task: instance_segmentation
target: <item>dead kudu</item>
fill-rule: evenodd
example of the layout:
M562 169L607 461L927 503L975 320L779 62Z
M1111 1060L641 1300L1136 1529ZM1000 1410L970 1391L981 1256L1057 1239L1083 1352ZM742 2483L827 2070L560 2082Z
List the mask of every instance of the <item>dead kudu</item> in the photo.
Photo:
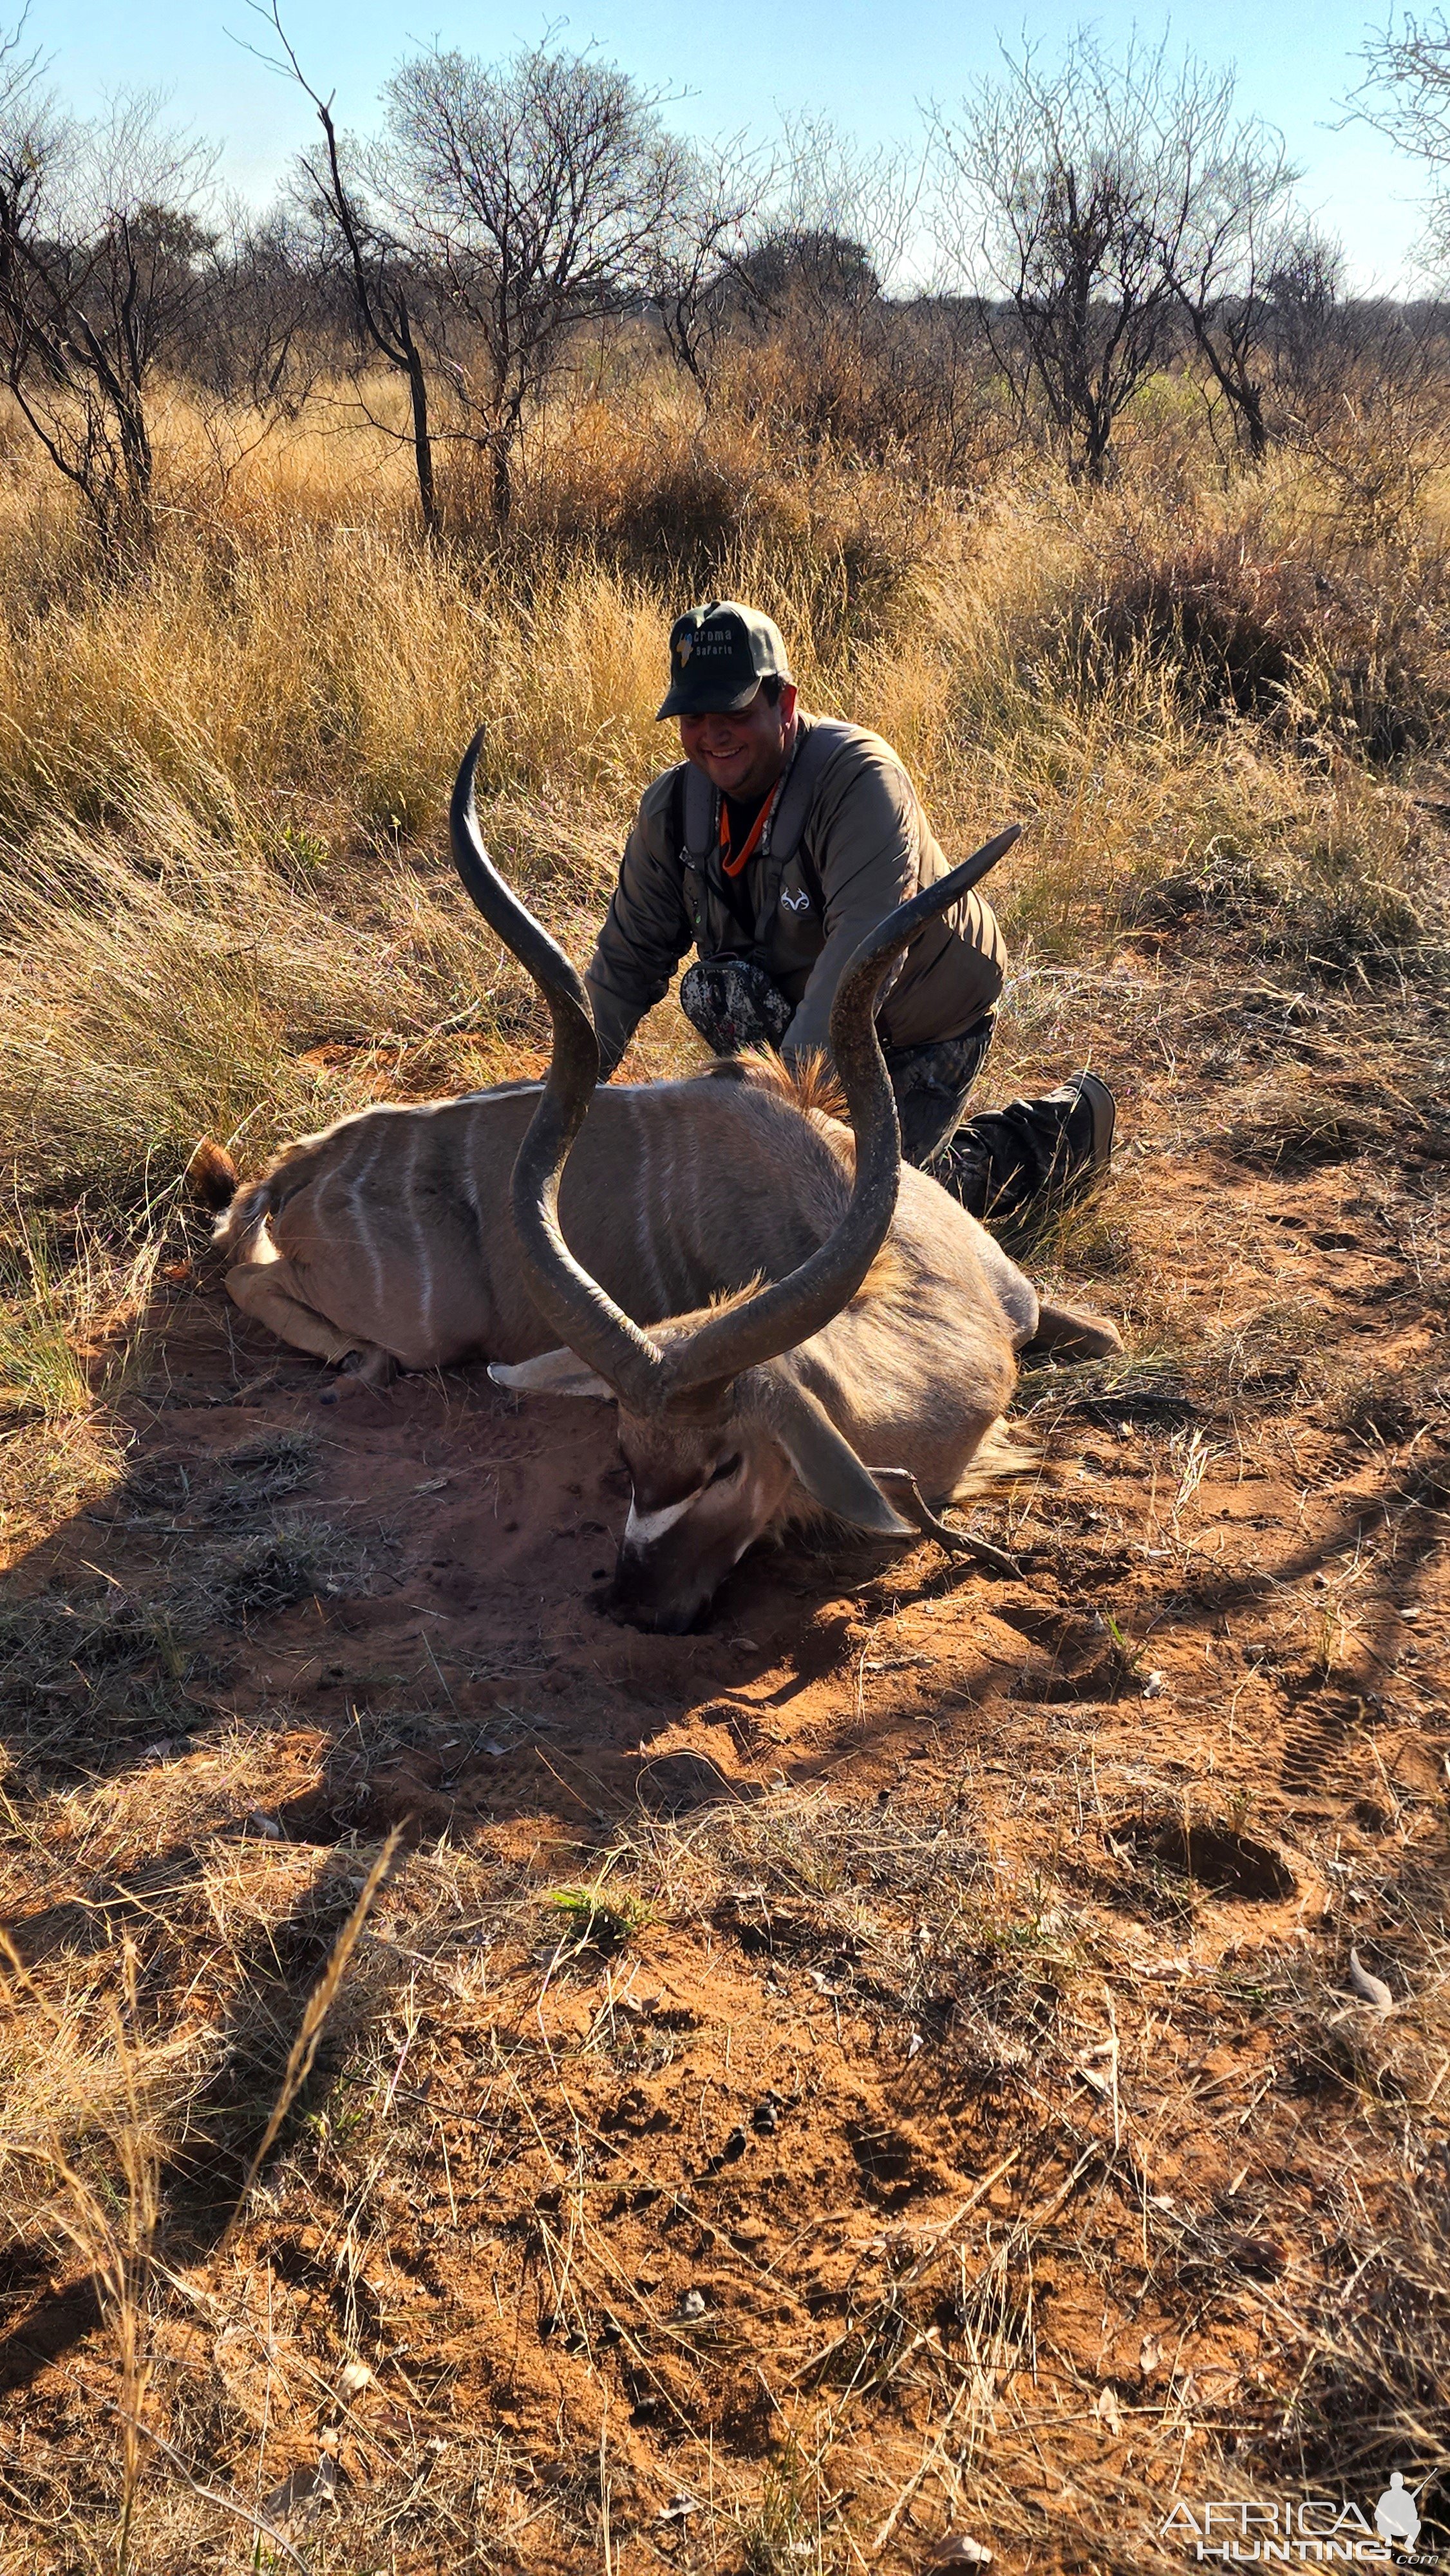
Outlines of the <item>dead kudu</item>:
M555 1030L549 1078L421 1105L372 1107L288 1148L245 1188L217 1147L198 1149L197 1182L226 1211L218 1227L232 1299L287 1341L334 1363L355 1355L368 1379L484 1357L505 1388L614 1401L633 1493L614 1578L613 1607L640 1626L681 1633L703 1621L720 1583L759 1536L818 1514L887 1539L910 1539L955 1495L1012 1393L1019 1353L1030 1343L1082 1358L1119 1346L1112 1325L1046 1303L990 1236L935 1180L902 1165L895 1108L873 1021L879 987L917 929L990 865L996 845L899 908L863 943L839 984L830 1037L850 1128L812 1104L810 1088L765 1061L718 1067L686 1081L598 1087L598 1047L582 984L565 955L504 884L482 847L473 807L477 740L461 766L450 813L454 855L468 893L544 994Z

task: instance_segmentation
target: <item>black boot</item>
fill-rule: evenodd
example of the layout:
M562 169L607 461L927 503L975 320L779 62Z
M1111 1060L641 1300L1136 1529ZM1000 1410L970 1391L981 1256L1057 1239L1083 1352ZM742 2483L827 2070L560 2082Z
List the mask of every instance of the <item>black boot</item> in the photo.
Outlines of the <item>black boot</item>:
M1072 1075L1045 1096L1014 1101L1001 1111L984 1113L965 1121L931 1165L932 1172L973 1214L996 1227L1019 1219L1043 1202L1081 1188L1108 1169L1115 1130L1115 1102L1103 1078L1085 1070Z

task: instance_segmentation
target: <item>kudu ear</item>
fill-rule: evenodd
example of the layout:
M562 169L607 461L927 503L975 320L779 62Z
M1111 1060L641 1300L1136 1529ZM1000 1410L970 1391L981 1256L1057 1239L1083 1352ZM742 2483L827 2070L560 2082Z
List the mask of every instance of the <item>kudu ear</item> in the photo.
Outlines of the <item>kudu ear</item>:
M500 1386L514 1393L539 1392L562 1397L584 1397L606 1402L616 1402L615 1390L567 1349L558 1349L516 1364L489 1364L488 1375Z
M767 1363L758 1373L764 1384L761 1414L785 1451L800 1483L819 1507L851 1525L874 1534L893 1537L917 1537L914 1526L897 1515L854 1450L831 1420L823 1405L779 1363Z

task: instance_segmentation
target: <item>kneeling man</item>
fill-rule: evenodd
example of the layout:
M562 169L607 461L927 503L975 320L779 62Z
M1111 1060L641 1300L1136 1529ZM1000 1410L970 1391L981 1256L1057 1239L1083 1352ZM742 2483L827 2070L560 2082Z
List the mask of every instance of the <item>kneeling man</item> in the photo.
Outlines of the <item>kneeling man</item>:
M663 997L680 959L693 945L698 955L679 986L682 1009L718 1055L769 1044L788 1059L828 1052L829 1014L839 976L863 937L895 907L949 870L906 771L888 744L868 731L800 710L781 635L769 617L735 602L713 602L687 611L670 632L670 685L658 716L678 718L684 760L654 781L643 796L586 980L607 1076L619 1062L641 1017ZM1114 1126L1113 1096L1098 1075L1077 1072L1048 1095L964 1120L965 1101L989 1050L1006 963L1002 937L992 909L973 891L913 941L880 1007L878 1027L900 1114L905 1158L935 1175L978 1217L1000 1221L1108 1163Z

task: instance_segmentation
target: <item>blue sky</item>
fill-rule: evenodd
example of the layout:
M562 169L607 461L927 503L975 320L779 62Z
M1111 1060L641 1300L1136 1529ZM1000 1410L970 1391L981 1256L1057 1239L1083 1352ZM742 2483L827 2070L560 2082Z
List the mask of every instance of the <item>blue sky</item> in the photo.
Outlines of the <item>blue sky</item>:
M1193 0L1167 18L1129 6L1038 5L1007 15L968 10L945 0L784 0L711 6L679 0L580 0L569 17L552 20L571 44L592 41L641 80L685 94L673 112L679 125L704 135L775 127L780 114L808 108L871 142L907 137L919 130L918 101L934 96L946 101L996 59L999 34L1015 40L1023 28L1050 49L1087 17L1110 47L1123 43L1134 24L1151 39L1164 31L1214 64L1238 63L1241 103L1277 123L1306 174L1302 195L1344 242L1357 283L1403 283L1418 222L1414 169L1364 129L1334 132L1338 101L1357 78L1354 57L1376 12L1362 0L1279 0L1251 12ZM74 106L89 109L118 86L163 86L176 116L223 147L222 178L249 198L264 199L309 128L305 101L231 41L229 33L265 37L243 0L139 0L123 11L111 0L34 0L27 34L53 58L52 83ZM538 37L548 22L507 0L484 6L472 0L384 0L289 0L284 21L316 86L334 90L343 122L367 123L382 80L402 53L434 38L493 60Z

